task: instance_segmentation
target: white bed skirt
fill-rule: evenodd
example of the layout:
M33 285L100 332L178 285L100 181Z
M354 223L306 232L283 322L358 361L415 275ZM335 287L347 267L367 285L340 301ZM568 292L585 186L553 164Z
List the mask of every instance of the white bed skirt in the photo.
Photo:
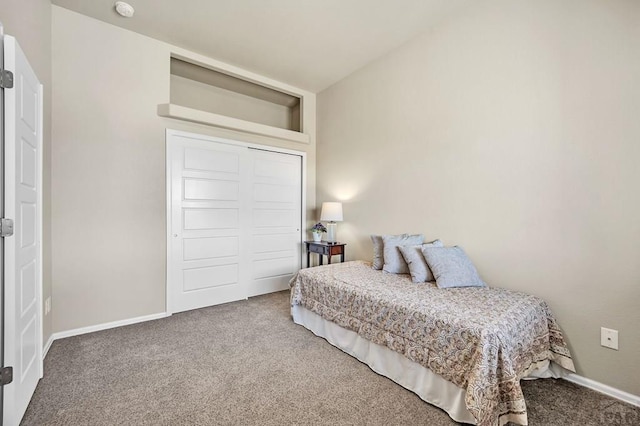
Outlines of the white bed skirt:
M465 399L465 390L398 353L387 348L369 341L361 337L355 332L343 328L296 304L291 310L292 317L294 322L303 326L317 335L326 339L329 343L366 364L375 372L389 378L403 387L417 394L421 399L446 411L453 420L463 423L476 424L476 420L466 408ZM528 374L527 378L536 378L561 377L563 373L560 367L548 361ZM526 425L526 417L523 421Z

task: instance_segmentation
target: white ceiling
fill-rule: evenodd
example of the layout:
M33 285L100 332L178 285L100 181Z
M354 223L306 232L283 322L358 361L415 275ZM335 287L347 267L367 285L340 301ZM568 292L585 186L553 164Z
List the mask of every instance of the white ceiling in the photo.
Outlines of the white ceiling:
M135 9L135 16L129 19L121 17L115 12L114 0L52 0L52 3L80 13L240 67L313 92L318 92L338 81L368 63L428 29L447 15L468 4L471 0L173 0L128 0Z

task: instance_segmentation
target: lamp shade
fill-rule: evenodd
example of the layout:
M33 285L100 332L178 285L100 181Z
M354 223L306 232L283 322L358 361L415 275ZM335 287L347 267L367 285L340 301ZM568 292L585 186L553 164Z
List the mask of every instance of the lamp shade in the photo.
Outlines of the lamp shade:
M320 220L333 222L342 221L343 219L342 203L338 202L325 202L322 204L321 215Z

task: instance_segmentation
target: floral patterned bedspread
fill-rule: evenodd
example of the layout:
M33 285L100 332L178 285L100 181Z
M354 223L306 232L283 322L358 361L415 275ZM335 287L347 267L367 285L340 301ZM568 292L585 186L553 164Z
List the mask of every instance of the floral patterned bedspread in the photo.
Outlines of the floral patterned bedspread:
M409 276L384 273L373 269L368 262L356 261L299 270L291 281L291 304L301 306L377 344L385 346L428 368L464 390L466 406L480 425L497 425L511 421L526 425L526 407L519 380L547 359L569 370L575 371L572 359L561 331L545 301L532 295L500 288L478 287L439 289L433 283L413 284Z

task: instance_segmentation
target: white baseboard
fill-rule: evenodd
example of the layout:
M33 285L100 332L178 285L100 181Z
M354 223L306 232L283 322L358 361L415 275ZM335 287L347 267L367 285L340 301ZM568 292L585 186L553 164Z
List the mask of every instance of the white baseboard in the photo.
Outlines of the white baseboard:
M43 360L46 355L53 341L60 339L94 332L143 322L164 318L172 315L165 312L143 316L101 324L85 327L59 332L53 333L43 348Z
M45 345L44 345L42 353L42 359L44 360L54 340L55 341L53 333L49 338Z
M563 378L568 381L604 394L632 405L640 407L640 396L635 395L612 387L607 385L584 377L574 373L569 373Z

